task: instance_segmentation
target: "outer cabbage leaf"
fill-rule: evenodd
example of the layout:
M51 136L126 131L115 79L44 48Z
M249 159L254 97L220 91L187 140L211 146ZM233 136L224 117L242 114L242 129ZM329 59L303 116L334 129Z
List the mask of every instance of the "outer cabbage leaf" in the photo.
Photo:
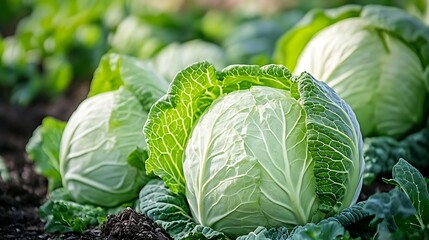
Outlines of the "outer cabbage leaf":
M362 9L361 17L367 20L374 27L383 31L385 31L393 35L397 35L400 39L404 40L407 45L410 45L420 58L422 64L426 69L426 74L428 74L429 52L429 31L426 24L414 16L407 14L400 9L392 7L386 7L375 5L370 5ZM429 80L427 78L425 83L429 84Z
M400 159L397 164L393 167L392 171L393 179L392 181L398 185L407 195L410 199L416 211L415 218L416 216L416 223L412 223L411 225L421 229L421 231L425 231L429 232L429 193L427 184L424 179L422 175L418 170L403 159Z
M298 80L298 91L300 95L299 100L307 114L307 120L309 151L315 161L314 166L314 172L316 183L316 190L318 198L322 204L318 208L323 212L330 214L334 214L356 202L363 182L363 176L364 164L362 150L363 143L359 125L353 112L349 106L330 88L325 83L317 81L309 73L303 73Z
M360 202L350 207L345 209L336 215L323 220L316 224L312 223L309 223L303 226L297 226L291 231L284 227L274 228L267 229L263 227L259 227L254 231L246 235L238 237L237 240L269 239L272 240L301 239L337 239L341 236L341 239L349 239L349 235L348 228L358 225L363 220L369 216L369 212L364 209L366 202ZM366 232L359 228L362 238ZM368 229L368 225L364 227Z
M160 98L165 93L169 83L162 77L154 71L150 64L141 61L135 58L123 55L112 53L103 56L94 74L94 77L91 83L91 88L89 93L89 97L105 92L117 90L122 86L133 93L139 100L147 112L148 112L152 104Z
M342 226L346 227L351 226L356 223L362 220L370 215L365 209L365 205L366 203L365 201L363 202L359 202L343 210L339 213L332 217L330 217L321 221L321 222L328 221L338 221Z
M274 54L275 62L284 64L286 66L292 71L294 70L297 63L297 60L305 47L314 35L322 29L334 23L347 18L359 16L362 6L349 5L351 6L346 6L335 9L324 10L320 9L314 9L308 12L293 28L288 31L278 40Z
M42 122L42 125L37 128L33 133L33 135L26 146L26 150L30 159L36 163L36 170L44 176L48 178L49 190L50 191L62 186L61 180L62 182L59 166L59 156L61 137L63 133L66 123L62 121L49 117L45 117Z
M105 219L108 213L104 208L87 205L82 205L72 201L58 200L49 200L40 207L39 213L41 217L45 223L44 229L48 232L59 232L63 233L68 232L78 232L82 233L88 228L92 226L96 226L102 223Z
M416 213L415 209L412 205L410 200L407 195L395 188L389 192L378 193L373 195L366 201L365 209L370 214L375 216L371 223L377 226L377 234L380 239L392 239L395 232L399 229L396 221L402 221Z
M116 214L132 204L124 204L115 208L104 208L97 206L80 204L73 201L71 195L63 188L59 188L51 192L48 199L39 209L39 214L44 224L45 231L50 232L58 232L62 233L69 232L78 232L82 233L87 229L101 224L106 220L108 214Z
M190 212L184 197L173 193L166 188L162 180L158 179L153 179L144 186L140 192L139 203L138 207L140 211L150 218L155 221L167 231L172 238L177 239L228 239L224 234L207 227L202 226L195 223L190 215Z

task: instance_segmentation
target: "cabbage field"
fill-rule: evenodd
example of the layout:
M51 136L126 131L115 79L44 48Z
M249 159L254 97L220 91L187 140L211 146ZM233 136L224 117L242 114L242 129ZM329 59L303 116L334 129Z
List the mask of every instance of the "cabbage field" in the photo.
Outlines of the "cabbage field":
M0 239L111 239L238 240L335 239L429 239L429 0L358 0L308 1L289 0L174 1L118 0L107 1L5 0L0 3Z

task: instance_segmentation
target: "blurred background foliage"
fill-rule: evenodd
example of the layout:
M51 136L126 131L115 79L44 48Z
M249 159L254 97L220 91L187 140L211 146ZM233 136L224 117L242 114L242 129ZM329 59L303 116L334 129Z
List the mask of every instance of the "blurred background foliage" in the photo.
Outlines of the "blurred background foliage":
M38 100L52 100L67 89L73 81L89 81L102 55L108 52L115 52L135 56L143 60L155 59L153 63L165 66L184 55L203 54L201 48L188 45L181 51L168 50L169 54L164 53L162 57L156 57L162 50L171 44L175 46L195 39L213 44L221 49L225 64L245 63L263 65L271 62L272 53L277 39L300 19L304 13L313 8L332 8L347 4L379 4L395 6L404 9L428 22L427 0L332 0L328 1L308 0L304 1L294 0L168 0L112 0L108 1L86 0L1 0L0 5L0 101L26 106Z

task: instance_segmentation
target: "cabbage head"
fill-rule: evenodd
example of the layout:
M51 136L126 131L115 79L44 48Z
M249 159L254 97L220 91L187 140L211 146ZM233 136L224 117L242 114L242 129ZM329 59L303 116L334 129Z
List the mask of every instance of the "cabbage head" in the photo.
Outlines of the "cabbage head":
M89 98L83 101L69 119L62 136L60 150L60 171L63 185L68 191L76 202L106 207L111 207L130 202L138 197L139 191L150 178L146 173L144 163L147 157L145 137L143 131L143 127L148 115L150 106L165 92L168 84L165 80L153 73L149 67L136 59L115 54L108 54L103 58L92 82Z
M128 155L138 148L145 148L144 142L143 127L147 115L138 101L130 92L122 88L118 90L100 94L85 100L72 115L63 133L60 159L63 184L78 203L89 203L106 206L114 206L132 200L147 180L144 170L140 170L128 164L127 159Z
M327 85L316 80L307 72L293 78L288 69L280 65L268 65L263 67L246 65L232 65L218 72L210 63L200 61L179 72L169 87L168 93L151 108L144 130L150 155L145 168L162 178L171 191L186 196L193 217L196 222L235 237L253 231L259 226L269 227L302 225L308 222L319 222L322 218L332 215L356 202L361 188L364 163L362 153L362 138L356 118L349 106Z
M295 72L309 71L318 79L325 82L337 92L339 96L349 104L355 113L359 122L363 136L389 136L399 138L414 130L422 125L427 111L429 76L429 29L423 22L399 9L372 5L363 7L349 6L332 10L316 10L311 12L294 28L285 34L278 43L276 52L277 62L284 64Z

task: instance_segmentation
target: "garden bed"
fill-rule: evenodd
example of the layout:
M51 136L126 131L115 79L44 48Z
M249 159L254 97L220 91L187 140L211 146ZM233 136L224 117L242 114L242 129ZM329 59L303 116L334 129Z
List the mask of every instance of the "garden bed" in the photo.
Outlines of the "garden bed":
M88 82L75 83L63 96L56 101L50 102L40 102L30 107L25 108L4 103L0 103L0 119L3 124L0 127L1 136L3 136L0 140L0 150L8 169L9 173L10 181L0 183L0 235L7 239L54 239L58 238L65 239L92 239L101 237L101 230L97 227L89 229L82 234L78 233L54 234L45 232L43 223L38 214L38 207L46 200L47 188L48 183L46 178L36 172L34 164L29 160L25 151L25 147L33 131L41 122L44 116L53 116L62 120L67 120L71 114L85 97L88 91ZM379 179L375 184L363 188L360 196L360 200L364 200L376 192L387 191L393 187L384 183ZM119 221L127 221L127 219L116 219L116 223ZM110 232L114 233L113 226L110 226ZM160 231L155 228L154 232Z

